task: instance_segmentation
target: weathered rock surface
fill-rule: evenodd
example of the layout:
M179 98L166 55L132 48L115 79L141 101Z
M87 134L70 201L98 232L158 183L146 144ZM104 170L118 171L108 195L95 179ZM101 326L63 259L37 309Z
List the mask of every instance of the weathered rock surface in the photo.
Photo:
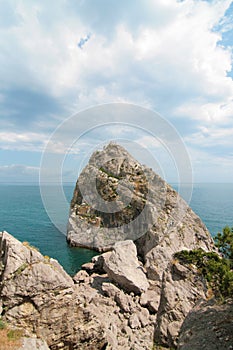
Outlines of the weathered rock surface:
M148 290L141 295L140 300L140 305L147 308L150 312L150 313L155 314L159 311L158 310L160 302L161 287L160 283L155 283L151 281L150 280L150 285Z
M160 303L157 316L157 321L155 327L155 338L159 343L173 347L177 345L177 341L180 329L185 318L198 300L206 298L206 286L202 277L198 275L198 273L194 267L189 267L181 265L178 261L173 261L167 268L163 275Z
M22 339L22 346L17 350L49 350L49 348L46 342L40 339L34 338L26 338L26 337Z
M188 350L190 349L195 350L203 349L208 350L233 350L233 301L232 299L222 304L219 304L213 299L209 301L200 301L190 312L186 318L182 326L178 344L178 350Z
M126 239L134 239L141 234L141 230L145 230L146 222L150 223L153 218L154 206L145 206L147 197L148 187L148 182L142 166L132 158L125 149L115 144L111 143L102 150L94 153L90 159L89 163L83 170L78 179L71 204L67 233L67 239L70 245L87 247L101 251L108 250L118 241L122 241ZM140 220L138 218L139 213L141 213Z
M101 349L106 341L104 337L104 331L100 324L100 321L87 314L82 306L73 281L66 273L57 261L43 257L35 248L31 247L27 244L22 244L6 232L0 233L0 264L1 268L0 277L0 286L2 305L2 318L12 326L25 330L27 336L35 336L46 341L50 349L54 350L61 349Z
M148 289L149 285L145 274L142 266L139 262L137 258L137 252L136 247L132 241L128 240L123 242L118 242L113 246L113 251L105 254L103 268L107 273L110 279L111 279L129 293L133 292L137 294L144 292Z

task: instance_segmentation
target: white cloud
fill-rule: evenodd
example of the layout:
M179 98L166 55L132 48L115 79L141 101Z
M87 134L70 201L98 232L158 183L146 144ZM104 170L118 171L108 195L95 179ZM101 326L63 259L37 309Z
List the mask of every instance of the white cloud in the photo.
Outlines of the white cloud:
M174 114L179 117L183 117L192 118L200 121L204 124L214 123L219 124L225 124L232 121L233 117L233 106L232 97L229 96L224 102L223 98L220 102L210 102L202 101L202 99L198 99L194 101L191 101L180 106L174 111ZM233 91L232 94L233 97Z
M217 147L221 146L222 147L224 146L228 154L228 150L226 148L232 149L232 143L233 127L229 128L217 128L213 127L209 126L211 127L200 127L199 131L191 135L186 137L185 140L188 144L196 145L200 145L203 147Z
M7 150L24 150L35 151L37 152L42 150L47 140L48 135L39 133L35 133L27 132L23 133L11 132L0 132L0 149Z

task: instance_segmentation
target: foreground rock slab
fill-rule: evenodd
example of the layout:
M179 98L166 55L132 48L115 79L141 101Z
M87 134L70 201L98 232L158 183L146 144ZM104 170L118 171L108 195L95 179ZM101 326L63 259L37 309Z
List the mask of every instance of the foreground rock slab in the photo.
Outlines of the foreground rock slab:
M137 258L137 251L136 247L132 241L128 240L123 242L118 242L113 246L113 251L104 255L104 262L103 267L110 279L111 279L127 292L132 292L136 294L139 294L146 291L149 286L146 276L143 270L142 264L140 264Z

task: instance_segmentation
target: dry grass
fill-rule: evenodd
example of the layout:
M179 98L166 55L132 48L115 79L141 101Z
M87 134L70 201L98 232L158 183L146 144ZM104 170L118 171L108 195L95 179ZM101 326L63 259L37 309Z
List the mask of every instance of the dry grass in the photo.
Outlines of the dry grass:
M28 248L35 251L39 252L39 249L36 247L30 244L29 242L25 241L21 243L23 244L23 245Z
M22 344L22 340L21 340L23 333L21 330L13 330L6 327L7 328L1 329L0 330L0 350L17 350Z

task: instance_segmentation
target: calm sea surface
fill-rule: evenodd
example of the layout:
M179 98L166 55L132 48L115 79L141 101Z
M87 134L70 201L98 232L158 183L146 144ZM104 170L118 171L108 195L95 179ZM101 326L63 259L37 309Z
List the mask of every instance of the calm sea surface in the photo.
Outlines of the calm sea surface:
M48 255L58 260L68 273L73 274L79 269L82 264L90 260L96 253L89 250L77 248L70 248L66 243L66 238L51 222L44 207L41 199L39 186L35 185L24 185L2 184L0 187L0 231L5 230L12 234L21 241L27 241L34 246L38 247L43 255ZM233 184L195 184L190 205L195 212L199 215L213 236L226 225L233 226ZM65 185L64 190L67 200L70 202L73 192L74 185ZM68 213L65 208L60 218L66 223L68 219ZM56 205L53 209L56 210Z

